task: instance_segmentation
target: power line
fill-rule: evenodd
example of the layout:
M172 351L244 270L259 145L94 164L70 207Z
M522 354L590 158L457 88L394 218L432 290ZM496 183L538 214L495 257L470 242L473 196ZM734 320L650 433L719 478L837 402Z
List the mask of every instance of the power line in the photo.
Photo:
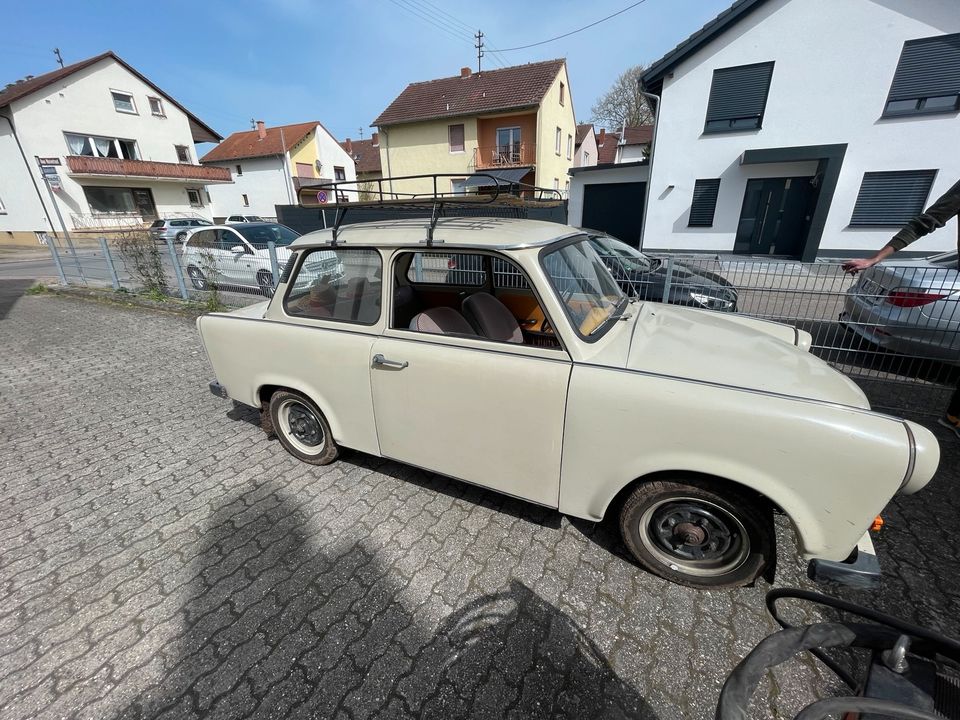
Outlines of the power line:
M409 13L414 15L455 39L463 41L473 45L473 41L472 37L457 34L437 22L428 15L423 14L416 8L403 4L398 0L389 0L394 4Z
M475 29L455 16L444 10L428 0L405 0L405 2L414 4L432 16L439 21L458 32L468 32L474 37ZM489 58L495 63L503 67L509 64L507 60L498 54L497 50L486 41L484 43L484 56Z
M521 50L530 48L545 44L570 36L583 31L606 21L642 4L645 0L638 0L638 1L612 14L577 29L546 40L518 47L500 49L499 52L507 52Z

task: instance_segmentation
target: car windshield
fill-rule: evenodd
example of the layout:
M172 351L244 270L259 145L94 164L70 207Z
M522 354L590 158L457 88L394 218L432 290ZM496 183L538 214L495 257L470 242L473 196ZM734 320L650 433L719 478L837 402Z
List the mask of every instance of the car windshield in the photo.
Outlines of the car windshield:
M609 236L596 236L590 238L592 243L604 260L612 260L619 264L626 272L649 273L655 266L652 260L634 248L623 242Z
M543 267L572 324L583 338L597 338L613 325L612 320L620 316L627 303L627 296L622 292L586 235L565 244L554 250L547 252L543 257Z
M266 249L268 242L272 241L278 246L284 246L288 245L298 238L299 234L284 225L273 223L253 226L242 226L236 228L251 245L258 249Z

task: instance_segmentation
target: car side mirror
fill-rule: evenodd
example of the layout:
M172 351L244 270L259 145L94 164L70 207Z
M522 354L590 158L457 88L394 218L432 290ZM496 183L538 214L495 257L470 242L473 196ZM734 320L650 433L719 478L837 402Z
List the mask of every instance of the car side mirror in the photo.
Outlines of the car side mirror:
M246 248L244 246L240 245L236 245L231 248L231 252L235 254L243 254L246 252Z

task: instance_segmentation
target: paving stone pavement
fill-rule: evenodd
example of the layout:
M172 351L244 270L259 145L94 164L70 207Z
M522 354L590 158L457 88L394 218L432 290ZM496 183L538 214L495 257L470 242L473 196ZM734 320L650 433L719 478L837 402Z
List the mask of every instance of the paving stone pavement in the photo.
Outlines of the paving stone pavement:
M577 520L392 462L354 453L323 469L298 463L258 429L255 416L207 393L211 373L192 323L183 317L47 296L16 297L20 285L0 297L0 718L461 718L539 717L710 718L724 677L753 645L775 628L762 607L768 583L735 591L697 592L663 582L632 565L611 527ZM877 544L886 577L880 592L842 594L957 636L960 599L957 441L940 432L945 453L941 471L926 492L894 501ZM808 657L786 663L767 677L753 709L755 717L791 717L812 698L838 691L834 680ZM810 586L794 553L788 525L779 518L777 585ZM815 617L794 607L796 618Z

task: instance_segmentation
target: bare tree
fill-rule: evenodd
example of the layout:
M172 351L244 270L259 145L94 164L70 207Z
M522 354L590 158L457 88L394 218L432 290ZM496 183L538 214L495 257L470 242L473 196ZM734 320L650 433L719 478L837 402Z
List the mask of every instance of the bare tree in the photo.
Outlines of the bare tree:
M653 123L653 115L647 102L640 91L639 80L646 68L641 64L625 70L616 80L608 91L597 100L592 109L592 123L615 131L623 126L635 126Z

